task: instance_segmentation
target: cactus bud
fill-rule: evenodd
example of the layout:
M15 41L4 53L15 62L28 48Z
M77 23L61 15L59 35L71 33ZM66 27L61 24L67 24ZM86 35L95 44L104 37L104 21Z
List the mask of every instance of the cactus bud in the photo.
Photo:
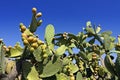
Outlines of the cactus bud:
M11 49L12 47L13 46L8 46L8 49Z
M64 73L68 71L67 70L66 68L63 68L63 71Z
M9 48L6 48L6 51L9 52Z
M10 48L6 48L8 47L4 45L3 47L8 53L9 49Z
M23 26L23 23L20 23L20 27Z
M37 18L42 16L42 13L40 12L36 14L36 16Z
M7 48L4 44L3 48L6 50Z
M61 36L66 37L67 37L68 33L64 32L65 33Z
M32 9L33 14L36 14L37 13L37 9L35 7L33 8Z
M37 22L37 26L40 26L42 22L42 20L40 20Z
M99 33L101 29L100 24L96 29L96 33Z

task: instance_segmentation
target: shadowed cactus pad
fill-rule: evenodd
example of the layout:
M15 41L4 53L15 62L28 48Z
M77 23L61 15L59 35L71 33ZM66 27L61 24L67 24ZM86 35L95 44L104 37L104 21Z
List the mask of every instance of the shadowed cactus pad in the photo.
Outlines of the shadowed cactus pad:
M54 75L61 69L62 65L62 61L59 59L57 59L53 64L53 61L49 61L46 65L47 66L44 66L42 74L39 76L43 78L53 76Z

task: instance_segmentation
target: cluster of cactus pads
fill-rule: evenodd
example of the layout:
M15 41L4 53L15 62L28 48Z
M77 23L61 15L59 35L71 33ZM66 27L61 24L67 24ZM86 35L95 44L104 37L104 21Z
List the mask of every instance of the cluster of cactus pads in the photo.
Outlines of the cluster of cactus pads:
M117 37L117 39L111 36L112 32L110 31L101 32L101 27L99 24L98 26L92 25L90 21L87 22L85 27L82 32L80 32L76 35L69 33L66 32L62 33L55 33L54 26L50 24L46 27L45 32L45 41L40 40L40 39L35 32L40 25L41 25L42 21L41 19L42 13L38 12L36 8L33 8L32 11L33 14L31 23L29 27L27 27L22 23L20 23L21 38L24 45L25 46L20 46L20 43L16 43L14 47L10 46L6 46L3 41L4 40L0 40L0 80L120 80L120 36ZM115 61L113 63L114 56L110 55L114 53L118 55ZM105 54L105 58L102 57L103 54Z

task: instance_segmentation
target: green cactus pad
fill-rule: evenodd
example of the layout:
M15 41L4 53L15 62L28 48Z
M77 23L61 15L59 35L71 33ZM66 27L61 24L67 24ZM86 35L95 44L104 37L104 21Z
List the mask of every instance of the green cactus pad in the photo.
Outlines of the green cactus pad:
M73 52L72 48L68 48L68 52L69 54L73 54Z
M77 72L76 79L77 80L83 80L83 78L81 72Z
M32 32L35 32L37 29L38 25L37 24L37 20L35 16L36 15L33 15L32 19L29 30Z
M84 60L88 60L87 61L89 60L86 54L87 53L85 53L81 51L79 53L80 57Z
M104 37L104 44L105 50L111 50L112 47L111 46L113 45L110 39L110 36L105 34Z
M23 52L23 48L21 47L19 43L16 43L15 47L10 49L9 57L16 57L21 56Z
M93 28L91 26L90 28L86 28L86 30L88 33L95 34L95 32Z
M66 74L62 73L58 74L56 74L56 76L57 80L69 80L69 78Z
M112 33L111 31L104 31L106 32L102 32L101 35L101 36L108 35L110 36Z
M38 60L38 62L42 61L42 54L41 56L42 50L40 46L33 52L33 54L37 62Z
M27 35L35 36L29 31L31 30L27 29L23 32Z
M68 66L70 67L72 73L76 73L79 69L78 66L72 63Z
M59 56L64 54L67 48L65 45L62 45L56 49L56 51L55 55Z
M50 61L48 62L44 68L43 66L43 73L39 76L43 78L49 77L54 75L61 69L62 65L62 61L59 59L58 58L54 64L52 61Z
M102 66L101 67L100 65L99 70L98 72L100 76L104 76L106 72L107 73L108 72L106 68Z
M86 24L86 30L85 28L86 32L93 34L95 34L95 32L90 21L89 20Z
M46 27L45 34L45 39L47 44L50 45L51 45L54 37L55 32L54 27L54 26L50 24Z

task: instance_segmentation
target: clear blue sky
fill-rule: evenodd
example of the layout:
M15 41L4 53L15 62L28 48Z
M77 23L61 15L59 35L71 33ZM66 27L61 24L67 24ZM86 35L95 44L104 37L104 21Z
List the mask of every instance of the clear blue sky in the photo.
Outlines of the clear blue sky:
M43 24L38 28L37 33L40 37L43 40L45 27L48 24L52 24L55 26L56 32L70 32L76 34L80 31L82 31L82 27L84 27L86 23L86 21L90 20L94 24L101 24L103 32L105 30L112 30L115 37L119 34L120 34L120 0L1 0L0 5L0 38L3 38L6 45L14 45L17 41L21 41L20 38L21 40L19 29L19 23L22 22L27 26L29 25L31 21L32 13L31 11L32 7L36 7L37 9L43 13L42 20L43 18Z

